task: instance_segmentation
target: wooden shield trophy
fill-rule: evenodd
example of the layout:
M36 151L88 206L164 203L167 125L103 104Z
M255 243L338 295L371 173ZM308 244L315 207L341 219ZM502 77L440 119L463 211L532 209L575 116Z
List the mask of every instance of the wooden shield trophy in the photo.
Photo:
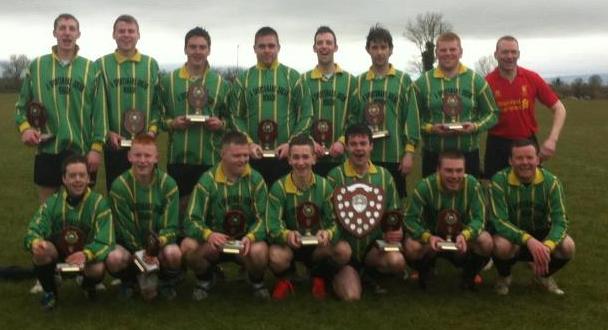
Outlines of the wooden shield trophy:
M40 138L41 142L45 142L54 137L54 135L50 133L46 132L47 128L48 115L46 109L42 103L34 101L29 102L26 114L27 121L30 125L32 127L40 133Z
M132 144L132 139L137 135L143 132L145 127L146 115L142 112L135 109L132 109L124 113L123 121L123 125L125 129L130 135L130 139L121 138L121 147L130 148Z
M377 139L387 137L389 134L388 130L383 129L385 118L385 106L383 102L376 101L368 103L365 107L364 114L367 123L370 127L372 131L372 138Z
M208 92L206 88L202 83L202 80L198 80L191 84L188 90L187 97L189 106L195 110L194 114L187 114L186 118L193 122L203 123L210 118L208 115L203 115L202 111L206 106L208 102Z
M318 228L320 220L320 213L319 209L315 203L309 202L304 202L298 205L296 209L298 225L300 230L303 231L303 235L300 237L302 245L306 246L313 245L318 245L318 241L317 236L313 234Z
M373 231L380 223L384 210L384 189L364 182L357 182L352 184L339 187L334 190L333 199L334 208L338 220L343 229L352 235L358 238L363 238Z
M455 237L461 233L463 226L461 216L458 211L451 209L445 209L440 211L437 218L437 234L446 241L438 243L439 249L446 251L456 251L457 249L455 241Z

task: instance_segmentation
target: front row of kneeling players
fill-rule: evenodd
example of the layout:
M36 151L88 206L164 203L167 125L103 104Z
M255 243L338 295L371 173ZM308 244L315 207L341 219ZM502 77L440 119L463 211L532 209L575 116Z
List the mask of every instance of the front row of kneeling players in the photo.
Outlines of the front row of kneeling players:
M85 158L71 157L63 167L64 188L45 203L31 220L25 240L26 249L31 251L37 275L44 289L43 308L53 308L56 302L55 272L75 270L83 275L82 285L89 297L95 294L95 284L101 281L105 270L122 281L121 293L129 297L138 286L144 299L154 298L158 292L169 299L175 297L175 283L184 262L197 276L192 298L200 300L208 296L215 281L218 262L235 261L246 271L255 296L267 299L270 295L264 284L264 273L268 267L277 279L272 295L273 299L283 299L296 290L289 276L294 270L294 261L302 261L310 269L313 296L325 298L327 281L331 279L333 290L340 300L357 300L361 296L363 280L379 292L378 274L403 274L407 261L419 274L420 287L426 287L435 257L445 257L462 269L462 288L474 289L474 278L493 255L498 272L497 293L507 294L511 280L510 268L517 261L530 261L536 281L552 293L563 294L551 276L574 256L574 242L566 233L567 223L562 186L555 176L539 166L537 147L532 141L518 141L511 149L510 167L498 173L493 179L489 190L490 224L485 221L486 198L479 182L465 173L464 157L458 152L445 152L440 157L436 173L419 182L408 203L402 221L398 199L392 177L388 171L369 160L373 145L369 127L355 124L346 131L345 140L348 159L324 178L312 172L315 159L313 142L307 137L296 137L290 141L288 160L292 172L274 183L269 192L261 175L248 165L249 151L247 137L237 132L226 133L222 143L221 161L201 176L193 191L181 225L179 221L179 194L174 180L157 167L158 151L153 138L143 135L134 139L129 155L132 168L114 181L110 192L111 208L103 197L89 189ZM391 249L392 243L402 243L403 249ZM159 270L147 273L147 267Z

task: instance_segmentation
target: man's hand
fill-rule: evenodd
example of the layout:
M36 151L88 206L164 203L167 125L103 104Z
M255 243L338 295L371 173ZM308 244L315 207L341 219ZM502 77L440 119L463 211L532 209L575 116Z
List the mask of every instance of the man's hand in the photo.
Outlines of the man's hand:
M206 120L204 124L206 129L213 132L221 129L224 127L224 123L220 118L216 117L211 117Z
M556 149L556 140L551 139L547 139L543 144L540 149L539 155L541 162L547 160L552 157L555 153Z
M296 249L300 248L301 246L300 234L296 231L289 231L287 238L287 243L291 248Z
M49 247L49 243L47 241L41 240L32 244L32 253L37 256L41 256L45 254L45 253Z
M474 124L470 122L462 122L463 128L457 131L459 132L457 133L465 135L468 134L472 134L475 130L476 129L475 124Z
M102 156L99 152L95 150L90 150L92 151L89 151L86 158L87 158L87 163L88 171L89 173L93 173L97 172L99 165L100 165Z
M329 239L330 235L328 231L324 230L319 230L316 235L316 237L320 246L327 246L329 243Z
M226 235L221 233L213 232L208 238L208 243L217 251L221 251L221 250L223 246L229 239L230 238Z
M279 159L286 159L288 155L289 147L288 143L284 143L280 145L279 145L277 149L276 148L276 153Z
M449 129L447 126L441 123L437 123L439 124L433 124L431 131L431 133L441 136L447 136L456 134L456 131L454 130Z
M455 243L459 253L464 254L466 253L468 248L466 239L465 238L462 234L458 234L460 235L456 236L456 241Z
M428 242L432 250L436 252L439 252L440 250L438 243L443 242L445 241L440 237L434 235L430 237Z
M85 256L84 252L80 251L73 253L66 258L65 260L68 264L72 265L76 265L80 266L85 264L86 260L86 256Z
M406 153L403 157L398 168L402 175L405 176L410 173L411 170L413 165L413 158L412 153Z
M338 141L337 141L333 143L329 150L329 153L331 157L335 158L341 156L343 153L344 155L344 145L342 142Z
M243 245L243 249L240 251L240 255L242 256L246 256L248 255L250 251L251 245L252 244L249 238L245 236L246 237L243 237L241 241Z
M529 251L533 258L534 272L537 276L542 276L548 273L549 269L550 255L550 249L538 240L534 238L530 238L526 244Z
M120 145L122 138L119 134L115 133L116 132L109 131L107 134L107 139L109 143L111 148L115 150L119 150L120 149Z
M317 158L321 158L321 157L325 156L325 150L324 146L323 146L315 141L314 144L314 151L317 157Z
M263 156L263 150L260 145L259 145L255 143L251 143L249 146L250 158L253 159L261 159Z
M41 137L40 139L41 134L40 132L32 128L28 128L21 134L21 138L22 142L23 143L29 146L33 146L38 145L41 141Z
M188 128L190 124L190 120L185 116L183 115L175 118L171 123L171 129L176 130L184 130Z

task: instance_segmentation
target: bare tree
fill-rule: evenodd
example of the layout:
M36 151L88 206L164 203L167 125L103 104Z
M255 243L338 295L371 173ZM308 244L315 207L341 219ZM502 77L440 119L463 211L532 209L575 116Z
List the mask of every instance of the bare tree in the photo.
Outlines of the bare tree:
M403 33L403 34L407 39L414 43L420 52L420 58L416 61L421 64L422 70L425 71L432 69L435 61L434 49L435 47L435 39L442 33L452 30L452 25L443 19L443 14L436 12L428 12L421 14L417 14L415 21L409 20Z
M484 77L495 69L498 63L497 62L493 55L489 55L479 58L478 60L475 64L475 68L476 72Z
M1 64L3 71L3 77L6 78L13 79L18 82L20 80L22 73L26 70L29 65L30 61L27 56L22 54L18 55L13 54L7 63L3 63Z

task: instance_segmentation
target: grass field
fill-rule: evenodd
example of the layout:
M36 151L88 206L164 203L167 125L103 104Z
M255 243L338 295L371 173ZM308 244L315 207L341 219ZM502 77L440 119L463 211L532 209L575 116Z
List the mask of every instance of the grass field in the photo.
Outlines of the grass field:
M485 283L477 293L462 292L458 287L458 274L444 262L438 262L439 275L427 292L420 291L415 284L396 279L388 279L389 294L379 297L366 293L361 302L343 303L331 299L321 302L313 301L307 284L298 285L298 296L281 303L260 303L251 298L246 282L220 282L206 302L194 303L189 299L193 281L190 276L178 289L179 298L172 302L158 301L146 304L139 299L120 301L115 287L101 294L100 301L90 304L73 281L65 281L60 290L61 299L58 308L51 313L40 312L38 297L28 293L33 280L0 282L0 323L3 329L35 329L74 328L93 329L174 328L201 327L208 329L310 329L367 329L410 328L461 329L504 328L515 329L566 328L603 329L608 321L608 283L606 279L608 254L608 185L608 149L603 141L608 135L608 101L567 101L567 123L558 145L557 157L545 164L564 181L570 224L569 232L577 244L577 257L555 277L567 294L563 297L556 297L529 286L531 275L525 266L519 263L514 270L514 281L509 297L498 297L492 290L496 270L484 273ZM30 265L29 256L21 247L26 224L37 207L37 196L32 180L34 150L21 145L14 123L15 94L0 94L0 265ZM546 129L550 119L549 112L539 108L541 125ZM419 175L415 174L409 179L410 188ZM101 176L97 189L104 190ZM539 136L546 136L545 130Z

